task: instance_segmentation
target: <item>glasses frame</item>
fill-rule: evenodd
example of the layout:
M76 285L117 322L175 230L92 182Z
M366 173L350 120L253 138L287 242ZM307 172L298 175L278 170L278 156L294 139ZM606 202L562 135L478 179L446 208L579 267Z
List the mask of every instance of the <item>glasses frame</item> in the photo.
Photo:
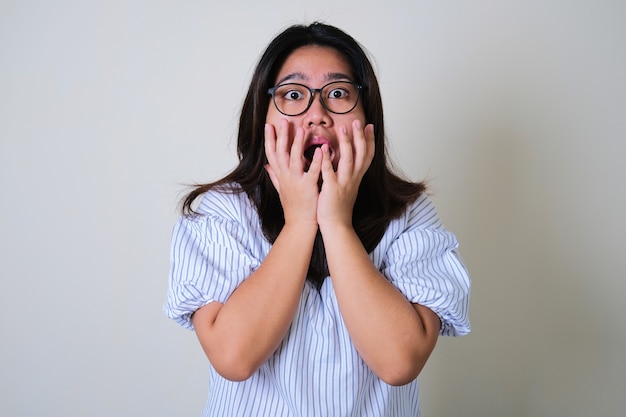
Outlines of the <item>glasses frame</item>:
M268 89L267 93L271 95L274 106L280 113L286 116L299 116L307 112L311 106L315 97L315 93L318 92L320 101L324 109L334 114L346 114L355 109L359 102L359 100L363 86L351 81L333 81L326 84L320 88L312 88L300 83L283 83ZM278 88L285 86L286 85L293 85L303 87L310 91L310 95L308 104L302 112L295 114L289 114L281 111L276 102L275 93ZM328 108L322 96L322 91L329 86L333 84L339 84L337 83L351 84L356 88L357 92L356 100L352 108L344 112L336 112Z

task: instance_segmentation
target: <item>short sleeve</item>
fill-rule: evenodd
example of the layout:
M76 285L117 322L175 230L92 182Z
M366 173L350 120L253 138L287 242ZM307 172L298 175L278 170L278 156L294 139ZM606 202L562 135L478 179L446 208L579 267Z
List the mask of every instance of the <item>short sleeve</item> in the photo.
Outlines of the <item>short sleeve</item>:
M249 251L246 243L248 233L240 222L211 213L188 217L181 217L174 227L172 237L168 293L163 309L166 315L188 329L193 330L190 318L197 309L213 301L224 303L238 286L258 267L259 263Z
M453 234L442 227L433 205L428 198L422 197L407 211L406 227L389 246L385 256L382 272L405 296L411 302L428 307L440 317L442 325L440 335L461 336L471 332L468 313L470 290L470 278L463 261L458 252L458 241Z

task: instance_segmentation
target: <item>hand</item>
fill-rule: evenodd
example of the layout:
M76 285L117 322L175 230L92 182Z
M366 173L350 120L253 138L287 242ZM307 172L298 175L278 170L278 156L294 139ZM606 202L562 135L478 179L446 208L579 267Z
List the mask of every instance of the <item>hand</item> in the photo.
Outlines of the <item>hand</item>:
M321 231L325 226L342 225L352 227L352 213L362 178L372 162L375 150L374 131L374 126L370 124L363 128L361 121L356 120L352 123L351 132L345 125L339 128L339 138L340 158L338 162L337 171L335 172L331 163L329 150L327 146L322 147L322 156L321 173L323 181L318 203L317 218Z
M282 119L278 131L273 125L265 124L265 151L269 163L265 167L275 188L279 194L284 213L286 225L296 221L313 222L317 229L317 204L319 193L318 183L322 162L322 153L321 149L316 149L313 159L307 172L304 171L303 151L304 143L304 131L302 127L296 128L294 138L290 141L292 126L287 119Z

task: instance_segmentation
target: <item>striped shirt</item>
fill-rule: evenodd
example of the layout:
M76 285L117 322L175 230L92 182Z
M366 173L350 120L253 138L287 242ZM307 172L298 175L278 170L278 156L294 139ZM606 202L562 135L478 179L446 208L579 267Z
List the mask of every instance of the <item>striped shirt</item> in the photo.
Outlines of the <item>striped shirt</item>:
M419 416L418 380L397 388L386 384L371 371L356 351L341 316L331 279L326 279L319 291L306 280L298 308L288 332L276 351L249 379L239 382L226 381L211 366L209 378L209 395L203 416L311 417ZM264 238L256 209L245 193L229 194L213 190L204 195L198 208L199 216L182 216L173 229L169 286L164 312L184 327L194 330L189 318L195 310L213 301L224 303L235 290L264 260L272 245ZM458 245L455 236L443 228L432 202L423 194L401 216L390 223L381 241L370 255L372 261L385 277L397 287L410 302L427 306L441 318L441 335L460 336L470 332L468 313L470 279L462 261L456 250Z

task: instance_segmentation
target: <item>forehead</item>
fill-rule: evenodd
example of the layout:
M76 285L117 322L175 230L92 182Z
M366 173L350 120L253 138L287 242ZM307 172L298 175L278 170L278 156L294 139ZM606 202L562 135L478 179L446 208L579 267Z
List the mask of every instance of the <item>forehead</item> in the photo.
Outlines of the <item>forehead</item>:
M309 45L294 50L287 58L281 67L275 81L278 83L287 80L312 81L330 81L340 79L353 79L353 75L349 64L345 57L335 49L330 47L313 45Z

